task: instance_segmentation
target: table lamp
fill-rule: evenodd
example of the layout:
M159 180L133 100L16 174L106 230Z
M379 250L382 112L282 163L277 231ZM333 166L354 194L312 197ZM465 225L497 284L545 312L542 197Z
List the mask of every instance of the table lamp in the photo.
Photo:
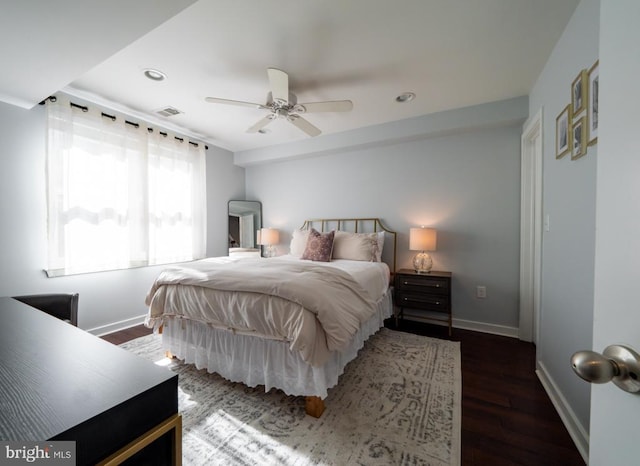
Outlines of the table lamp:
M429 273L432 267L432 259L426 251L436 251L436 244L437 234L435 228L427 228L421 227L419 228L410 228L410 242L409 249L415 251L422 251L414 257L413 262L414 270L418 273Z
M277 229L271 228L262 228L260 238L262 244L267 246L266 253L266 257L275 257L275 249L273 245L279 243L279 233Z

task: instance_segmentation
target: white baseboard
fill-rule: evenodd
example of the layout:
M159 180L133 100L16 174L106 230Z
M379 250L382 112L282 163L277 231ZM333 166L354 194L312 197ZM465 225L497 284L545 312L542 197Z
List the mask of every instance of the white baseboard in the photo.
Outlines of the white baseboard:
M116 322L106 325L97 327L90 329L85 330L93 335L100 336L105 335L111 333L129 328L138 325L143 324L145 319L145 314L132 318Z
M453 327L462 329L475 331L514 338L518 338L519 329L515 327L510 327L496 324L492 324L480 322L458 319L453 318Z
M589 453L589 434L580 422L566 399L553 380L542 362L536 360L536 373L543 386L575 444L586 464L589 464L588 451Z
M453 318L452 323L452 327L462 329L510 337L514 338L518 338L518 328L480 322L471 321ZM418 318L412 318L412 316L405 316L403 320L413 321L435 325L447 326L446 322L426 320Z

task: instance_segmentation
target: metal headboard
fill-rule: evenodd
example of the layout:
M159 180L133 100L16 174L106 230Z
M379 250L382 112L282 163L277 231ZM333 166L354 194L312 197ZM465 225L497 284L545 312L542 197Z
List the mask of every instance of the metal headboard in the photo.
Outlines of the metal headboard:
M388 258L385 261L389 267L392 274L396 272L396 262L397 256L396 252L397 246L397 233L385 226L379 218L323 218L318 219L311 219L305 220L301 228L302 230L313 228L321 232L328 231L332 229L357 233L376 233L381 231L385 231L385 246L383 249L383 259ZM389 257L387 243L391 243L386 236L392 237L392 246L391 260Z

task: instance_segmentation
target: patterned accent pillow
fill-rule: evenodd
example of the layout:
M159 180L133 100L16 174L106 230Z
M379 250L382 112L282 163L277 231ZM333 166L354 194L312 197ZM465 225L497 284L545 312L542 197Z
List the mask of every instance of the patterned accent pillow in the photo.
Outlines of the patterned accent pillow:
M304 253L302 255L301 259L315 261L330 262L332 254L335 231L332 231L328 233L321 233L312 228L309 233L308 239Z

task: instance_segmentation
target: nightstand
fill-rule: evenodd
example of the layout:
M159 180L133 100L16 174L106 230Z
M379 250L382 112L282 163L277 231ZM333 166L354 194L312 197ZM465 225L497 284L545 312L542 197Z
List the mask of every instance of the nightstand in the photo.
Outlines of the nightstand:
M400 312L396 316L396 323L399 318L410 317L414 319L430 321L448 322L449 336L451 336L452 328L451 285L452 272L434 271L427 273L418 273L410 269L402 269L396 272L394 282L394 301ZM411 310L406 314L405 309Z

